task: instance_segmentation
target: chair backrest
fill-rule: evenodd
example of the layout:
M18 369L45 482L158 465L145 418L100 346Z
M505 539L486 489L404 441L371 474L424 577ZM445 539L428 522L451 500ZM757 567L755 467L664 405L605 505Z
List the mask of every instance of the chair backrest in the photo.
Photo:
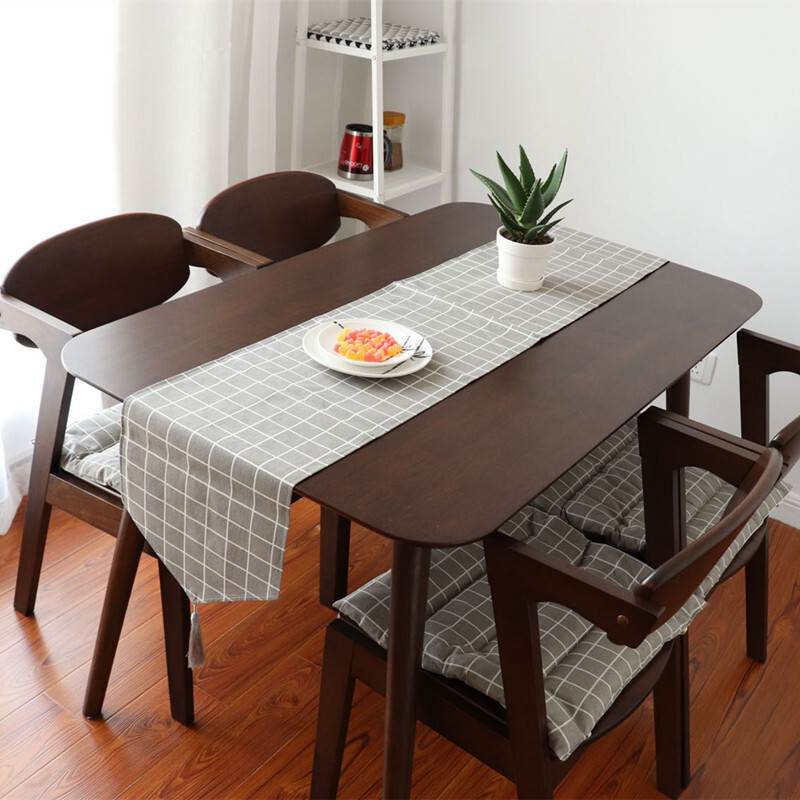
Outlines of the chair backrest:
M162 215L134 213L121 215L93 222L55 236L37 245L20 258L7 274L0 291L47 313L81 330L87 330L159 304L174 295L186 282L189 276L189 266L185 252L182 228L175 220Z
M770 419L769 380L771 375L782 371L800 375L800 347L753 331L742 329L737 334L737 345L739 365L740 396L742 436L760 444L768 443L781 451L784 459L784 476L800 461L800 415L788 423L770 440Z
M323 246L339 229L341 224L336 186L328 179L312 173L289 171L269 174L250 179L230 187L209 200L196 226L200 230L277 261Z

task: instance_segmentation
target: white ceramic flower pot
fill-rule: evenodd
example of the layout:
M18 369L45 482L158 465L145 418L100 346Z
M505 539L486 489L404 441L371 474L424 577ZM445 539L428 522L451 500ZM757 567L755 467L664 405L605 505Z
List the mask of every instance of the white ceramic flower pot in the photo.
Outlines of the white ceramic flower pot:
M545 244L525 244L509 240L503 236L500 227L497 232L498 264L497 279L500 284L508 288L525 291L534 291L539 289L544 281L546 266L554 247L555 241Z

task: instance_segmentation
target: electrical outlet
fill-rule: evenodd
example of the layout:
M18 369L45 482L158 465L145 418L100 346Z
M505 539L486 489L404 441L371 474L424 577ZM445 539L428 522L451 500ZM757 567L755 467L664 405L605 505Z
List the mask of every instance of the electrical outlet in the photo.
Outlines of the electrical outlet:
M704 385L711 384L717 361L717 354L711 353L695 365L690 371L691 379Z

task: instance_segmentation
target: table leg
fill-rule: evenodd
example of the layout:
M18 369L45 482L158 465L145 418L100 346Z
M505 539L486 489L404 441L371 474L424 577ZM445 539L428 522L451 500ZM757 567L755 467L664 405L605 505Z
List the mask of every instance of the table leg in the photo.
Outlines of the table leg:
M322 506L320 522L320 581L319 586L320 602L330 608L335 601L347 596L350 537L350 520Z
M430 558L430 549L396 541L393 546L387 675L384 753L383 792L385 798L409 798L411 786L419 677L424 630L425 614Z
M689 417L690 401L690 395L691 377L690 372L685 373L666 390L666 404L667 410Z
M103 703L127 607L144 543L144 538L126 510L122 516L114 553L84 701L83 714L90 719L101 717Z
M193 685L193 671L188 665L187 658L190 634L190 603L180 584L159 558L159 573L169 692L171 715L178 723L188 726L194 723Z

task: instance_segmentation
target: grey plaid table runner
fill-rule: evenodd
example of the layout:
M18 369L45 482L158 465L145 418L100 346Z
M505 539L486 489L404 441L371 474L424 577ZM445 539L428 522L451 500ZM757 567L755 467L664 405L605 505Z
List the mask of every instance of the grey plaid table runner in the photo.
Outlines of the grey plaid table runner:
M194 602L272 599L279 593L292 489L300 481L412 417L586 313L662 265L666 260L562 227L543 289L530 293L509 290L496 283L496 246L491 242L410 279L397 282L338 309L132 395L124 402L121 450L122 494L125 506L147 540ZM405 377L363 378L330 371L311 360L302 348L303 335L314 326L336 318L377 318L399 321L427 337L434 351L429 365Z

